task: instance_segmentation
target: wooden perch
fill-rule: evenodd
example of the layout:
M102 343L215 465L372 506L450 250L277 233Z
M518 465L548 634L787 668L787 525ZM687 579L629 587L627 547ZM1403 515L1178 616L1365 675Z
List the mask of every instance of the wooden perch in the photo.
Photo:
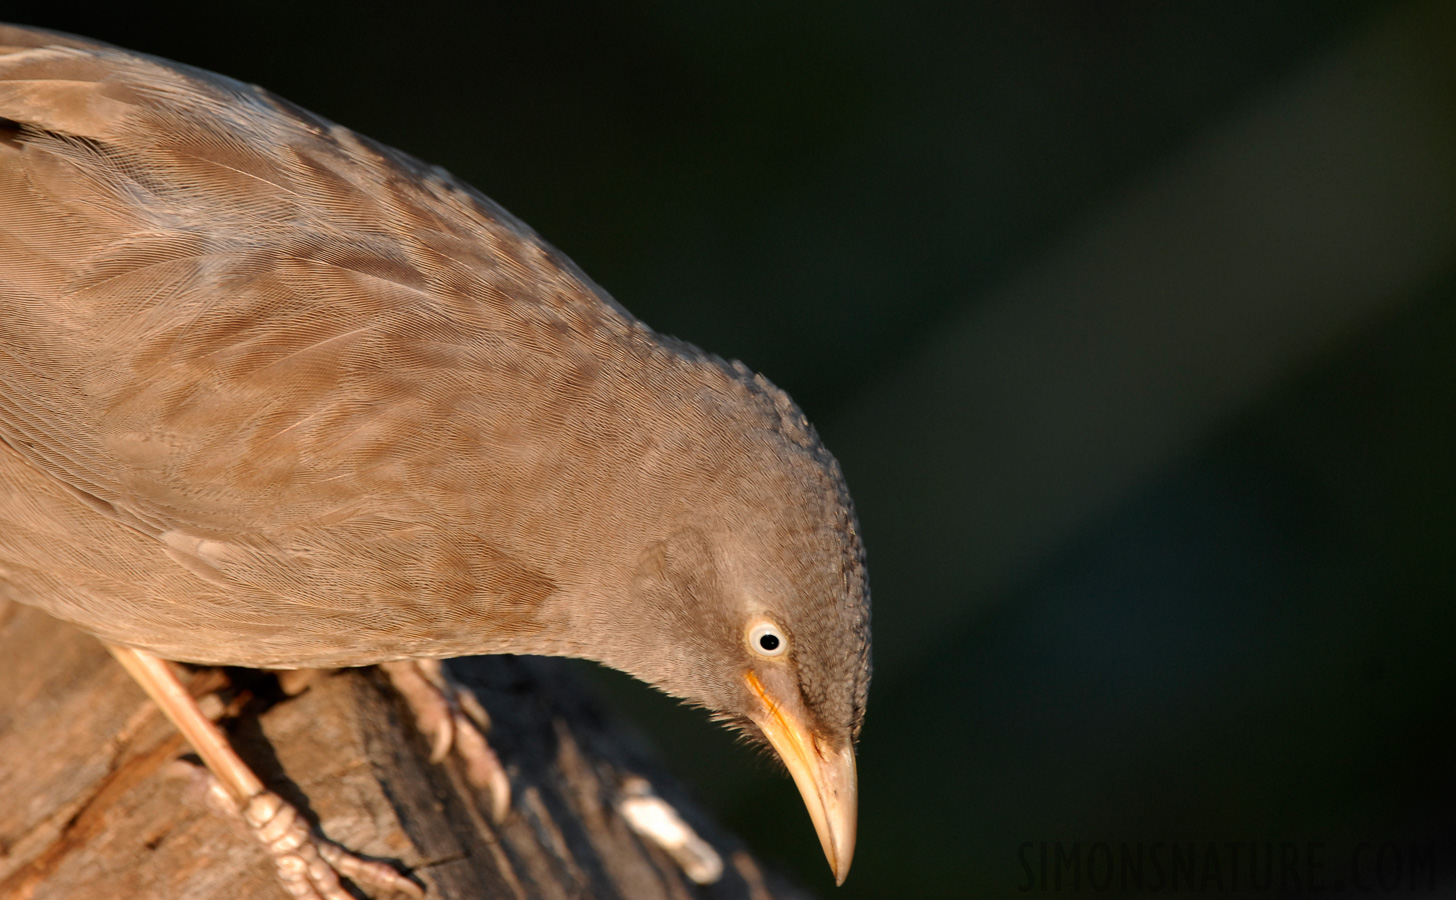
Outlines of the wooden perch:
M512 811L499 827L489 822L489 801L468 785L454 757L431 765L427 744L384 678L373 669L343 670L316 679L298 696L286 697L271 676L242 670L201 670L193 677L194 693L215 688L236 714L221 722L235 746L273 790L298 807L326 837L366 856L399 863L425 885L432 900L509 897L731 898L749 900L803 896L763 873L738 842L707 821L586 696L573 673L555 660L497 657L452 662L452 674L475 691L493 719L489 739L512 775ZM210 809L201 770L177 760L189 752L184 742L96 640L31 608L9 604L0 615L0 900L112 900L117 897L221 900L285 898L269 860L238 817ZM620 803L641 776L724 858L723 876L713 884L696 885L661 847L635 833L620 813Z

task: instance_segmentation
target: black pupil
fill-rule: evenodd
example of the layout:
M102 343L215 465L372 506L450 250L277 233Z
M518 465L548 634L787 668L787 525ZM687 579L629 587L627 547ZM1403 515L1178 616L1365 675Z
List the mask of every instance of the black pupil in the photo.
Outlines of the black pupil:
M776 635L770 634L765 634L760 637L759 641L760 645L763 650L771 652L779 648L780 640Z

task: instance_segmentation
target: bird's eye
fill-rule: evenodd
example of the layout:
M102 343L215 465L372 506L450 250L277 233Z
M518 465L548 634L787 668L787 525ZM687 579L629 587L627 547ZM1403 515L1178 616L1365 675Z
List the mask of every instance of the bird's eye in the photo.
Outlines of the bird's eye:
M783 654L787 648L787 640L781 631L775 625L765 622L760 622L749 631L749 643L756 652L764 656L775 657Z

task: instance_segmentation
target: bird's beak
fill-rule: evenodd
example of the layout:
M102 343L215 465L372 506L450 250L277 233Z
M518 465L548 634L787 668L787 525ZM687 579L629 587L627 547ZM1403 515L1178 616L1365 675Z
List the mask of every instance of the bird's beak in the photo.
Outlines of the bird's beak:
M855 845L857 822L857 779L853 747L847 739L838 747L811 731L792 706L771 696L753 672L745 674L746 683L761 702L762 710L753 719L786 765L802 795L837 883L842 884L847 876Z

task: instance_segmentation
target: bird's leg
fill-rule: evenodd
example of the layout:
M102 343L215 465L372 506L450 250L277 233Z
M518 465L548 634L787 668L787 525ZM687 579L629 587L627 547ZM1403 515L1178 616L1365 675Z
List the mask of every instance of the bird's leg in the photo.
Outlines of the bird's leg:
M287 697L294 697L304 692L323 676L336 672L337 669L303 668L305 669L284 669L272 670L278 682L280 688Z
M489 728L489 717L473 693L455 683L449 678L442 661L433 659L410 659L381 664L381 668L415 714L417 726L432 744L431 762L439 762L454 748L465 764L467 778L471 784L489 792L492 816L497 823L503 821L509 810L511 791L509 779L497 756L486 740L485 733Z
M275 861L282 884L291 896L305 900L352 900L339 881L340 874L362 883L423 898L421 887L384 863L362 859L314 834L295 808L267 788L230 746L222 733L205 715L165 661L144 651L108 644L108 649L191 744L221 786L232 806L239 812Z

